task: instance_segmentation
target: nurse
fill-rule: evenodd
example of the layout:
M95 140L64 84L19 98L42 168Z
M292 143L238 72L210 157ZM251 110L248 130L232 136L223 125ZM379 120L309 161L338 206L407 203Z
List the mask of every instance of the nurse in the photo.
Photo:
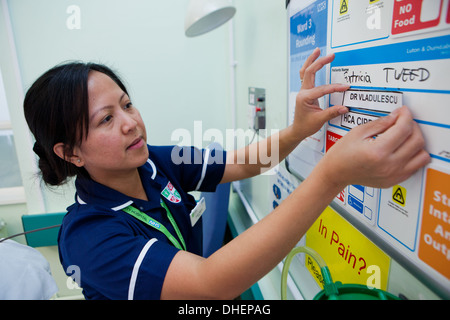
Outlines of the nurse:
M320 52L317 48L307 60L300 71L303 86L297 96L294 124L267 139L236 151L199 150L194 148L148 145L145 126L123 83L109 68L99 64L70 63L54 67L39 78L27 92L24 103L25 118L36 140L34 150L39 157L39 167L46 184L56 186L65 183L69 177L76 177L75 203L68 208L59 235L59 250L61 262L65 270L79 270L80 285L87 299L234 299L271 270L287 255L330 202L348 184L358 184L375 187L389 187L405 179L430 161L421 132L406 107L400 108L388 116L353 129L330 149L304 182L270 214L207 258L201 257L201 221L191 221L190 214L197 214L200 209L188 192L193 190L214 191L218 184L251 177L260 173L265 164L249 162L258 154L271 155L274 141L278 144L273 156L281 161L304 139L320 129L325 122L348 111L344 106L337 106L321 111L316 100L324 95L347 90L348 86L337 84L315 87L315 73L334 59L333 55L319 58ZM174 156L192 161L175 162Z

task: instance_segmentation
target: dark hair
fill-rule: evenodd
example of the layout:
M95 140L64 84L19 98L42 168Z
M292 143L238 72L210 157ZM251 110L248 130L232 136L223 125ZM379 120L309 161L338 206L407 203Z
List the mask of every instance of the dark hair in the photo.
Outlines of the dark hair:
M62 142L65 146L64 155L70 155L75 145L81 145L81 141L88 135L89 121L88 87L87 85L89 73L94 70L108 75L124 92L128 94L124 85L117 75L109 68L103 65L94 63L71 62L56 66L46 72L35 81L26 94L24 101L24 112L27 123L36 141L33 150L39 157L39 166L44 182L49 185L57 186L65 183L67 178L78 175L89 176L86 170L62 159L54 153L53 148L55 144Z

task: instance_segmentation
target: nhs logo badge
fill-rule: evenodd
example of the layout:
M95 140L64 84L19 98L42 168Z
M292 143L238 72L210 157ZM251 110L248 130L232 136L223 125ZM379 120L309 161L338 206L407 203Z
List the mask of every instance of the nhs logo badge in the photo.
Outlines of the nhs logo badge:
M161 193L166 199L173 203L177 203L181 202L181 197L179 193L171 183L170 180L164 189Z

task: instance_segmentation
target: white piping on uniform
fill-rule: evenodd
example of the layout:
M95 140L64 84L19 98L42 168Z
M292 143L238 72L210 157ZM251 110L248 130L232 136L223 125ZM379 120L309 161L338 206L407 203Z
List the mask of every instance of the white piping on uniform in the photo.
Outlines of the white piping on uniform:
M134 202L131 200L123 204L113 208L111 208L111 210L116 211L122 210L123 209L131 205Z
M155 164L149 159L147 159L147 162L151 165L153 172L152 177L151 175L152 180L154 180L156 176L157 172Z
M206 175L207 165L208 167L209 156L211 152L211 150L210 149L206 149L206 154L203 165L202 170L201 178L200 179L195 189L195 191L198 191L202 184L205 176Z
M152 238L152 239L148 241L141 251L134 265L130 281L128 293L128 300L133 300L134 296L134 292L139 269L144 258L150 248L157 240L156 238Z
M80 195L77 195L77 199L78 203L83 205L88 204L82 200L79 196Z
M149 159L147 159L147 161L150 165L152 168L152 169L153 172L151 177L153 181L156 177L157 171L155 164ZM132 204L134 202L130 200L130 201L127 202L119 206L112 208L110 208L114 211L118 211ZM77 195L77 199L78 203L83 205L88 204L80 198L78 194Z

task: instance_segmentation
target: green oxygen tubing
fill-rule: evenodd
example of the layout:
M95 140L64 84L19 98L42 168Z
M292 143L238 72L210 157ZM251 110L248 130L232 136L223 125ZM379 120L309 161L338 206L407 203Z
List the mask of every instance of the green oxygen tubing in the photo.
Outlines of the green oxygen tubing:
M291 262L295 255L301 253L305 253L312 257L316 262L319 266L321 271L324 282L324 290L328 296L333 296L338 294L338 290L332 280L330 272L325 262L321 256L317 252L310 248L305 246L299 246L290 251L285 260L284 265L282 270L281 291L281 299L286 301L287 297L287 278L289 269Z
M287 256L282 270L281 293L282 300L286 300L287 296L287 278L289 267L294 256L299 253L303 253L307 254L313 258L319 266L322 274L324 285L324 289L317 294L314 298L314 300L398 300L399 298L388 292L378 289L356 284L343 284L338 281L334 283L332 279L330 271L322 257L311 248L305 246L301 246L293 249Z

